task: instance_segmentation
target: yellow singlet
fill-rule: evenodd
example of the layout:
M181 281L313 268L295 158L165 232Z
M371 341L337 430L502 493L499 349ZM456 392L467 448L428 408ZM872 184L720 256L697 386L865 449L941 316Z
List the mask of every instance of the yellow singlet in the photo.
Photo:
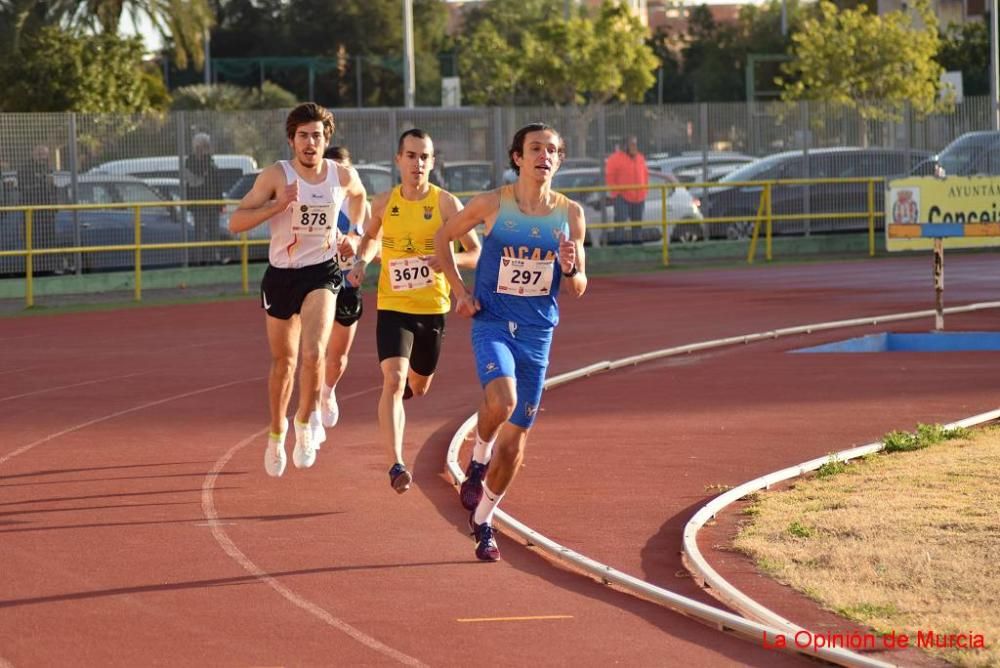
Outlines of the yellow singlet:
M427 196L419 201L406 200L401 193L402 186L396 186L391 193L382 217L382 256L378 287L377 309L414 314L446 314L450 309L450 287L443 273L436 273L421 265L415 258L432 255L435 251L434 236L443 223L439 208L440 188L430 184ZM411 286L428 283L419 288Z

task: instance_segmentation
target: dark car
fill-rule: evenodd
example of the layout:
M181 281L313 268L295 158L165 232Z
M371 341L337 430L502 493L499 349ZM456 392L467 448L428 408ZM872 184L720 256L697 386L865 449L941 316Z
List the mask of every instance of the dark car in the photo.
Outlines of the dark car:
M131 208L58 210L52 220L51 228L44 231L38 243L41 248L120 245L134 243L135 210ZM95 174L80 176L77 181L77 204L140 203L163 201L161 195L143 181L134 178ZM173 243L194 239L194 227L190 219L183 222L176 207L153 206L141 208L140 221L142 243ZM124 251L83 253L80 258L84 270L134 267L134 251ZM4 218L2 228L2 248L11 250L24 248L24 215L15 211ZM40 255L35 258L34 269L40 272L76 270L77 257L76 253ZM143 252L143 266L178 265L184 261L184 250L158 250ZM24 258L14 257L0 261L0 270L4 273L24 273ZM59 204L72 204L71 191L67 181L61 180L57 191Z
M873 148L839 147L778 153L758 160L732 171L719 181L721 187L729 183L811 178L816 179L864 177L887 178L909 173L916 165L930 156L927 151ZM834 219L815 216L807 220L774 221L774 234L791 234L841 232L867 230L868 187L866 182L851 183L777 184L772 187L771 211L774 215L858 213L857 217ZM701 198L704 218L739 217L743 219L731 222L705 224L712 238L747 239L752 233L763 190L762 184L711 188ZM874 194L876 211L884 200L884 183L878 183ZM882 225L882 216L876 216L876 225Z
M912 172L916 175L932 175L940 177L951 176L1000 175L1000 131L978 131L963 134L946 146L941 152L917 165Z

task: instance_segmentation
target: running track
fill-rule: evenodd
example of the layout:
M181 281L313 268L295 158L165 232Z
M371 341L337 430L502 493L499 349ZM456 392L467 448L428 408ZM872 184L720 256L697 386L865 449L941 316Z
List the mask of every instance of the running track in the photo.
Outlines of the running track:
M260 308L248 301L0 320L0 565L0 666L79 665L123 666L430 665L807 665L805 660L763 649L562 568L509 538L499 537L504 562L476 563L458 497L444 473L446 445L478 400L465 320L451 317L442 365L430 395L407 403L407 455L415 472L415 486L402 497L391 491L374 423L379 377L374 354L372 305L361 326L350 368L338 391L344 416L327 441L314 468L271 480L262 471L267 360ZM971 415L997 407L1000 354L784 355L786 349L873 330L862 328L747 345L665 360L577 381L547 393L521 475L505 501L504 510L566 546L665 588L714 604L686 575L679 556L683 524L715 491L805 459L877 439L888 430ZM930 308L932 298L930 257L596 278L584 300L565 299L550 374L668 346L814 322ZM702 548L715 567L795 621L835 624L790 592L755 576L743 561L708 544ZM1000 282L994 255L949 256L946 266L947 305L998 299ZM996 311L947 318L948 329L1000 329ZM929 319L895 324L892 331L927 331Z

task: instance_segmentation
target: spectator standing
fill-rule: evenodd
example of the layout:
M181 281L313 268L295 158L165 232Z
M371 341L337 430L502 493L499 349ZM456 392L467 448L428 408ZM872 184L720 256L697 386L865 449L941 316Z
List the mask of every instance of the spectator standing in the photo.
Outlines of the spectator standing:
M192 139L192 153L186 157L185 163L187 182L187 197L193 200L213 200L222 198L222 189L219 170L212 155L211 137L205 133L196 133ZM220 237L218 207L206 205L193 207L196 241L218 241ZM193 255L196 264L208 264L211 259L221 257L221 248L198 248Z
M30 161L18 166L16 179L20 206L41 205L57 204L57 192L54 181L54 169L50 156L49 146L40 144L34 147ZM32 244L34 249L52 247L55 243L55 210L36 210L33 215ZM38 262L36 257L35 265L37 268Z
M626 151L618 149L610 155L606 163L606 182L611 187L648 185L648 169L644 155L639 151L637 137L629 136ZM640 223L643 219L645 202L647 195L647 188L611 191L615 222L634 221ZM636 245L642 242L642 226L632 226L631 231L631 242Z

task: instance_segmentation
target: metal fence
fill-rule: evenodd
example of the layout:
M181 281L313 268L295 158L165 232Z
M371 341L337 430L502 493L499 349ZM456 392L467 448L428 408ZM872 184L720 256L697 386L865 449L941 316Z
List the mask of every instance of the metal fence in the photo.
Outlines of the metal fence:
M334 143L348 146L357 164L374 163L391 167L399 133L411 127L422 127L434 138L442 184L454 190L472 190L499 184L507 167L507 148L514 131L528 122L542 120L559 129L566 141L568 162L601 171L605 157L634 134L648 159L670 153L732 151L756 157L793 149L807 155L814 149L844 146L884 147L906 152L935 152L963 132L991 127L989 98L967 98L951 112L921 118L906 108L892 121L865 120L854 110L833 104L764 102L711 104L512 108L333 109L337 123ZM178 112L137 115L77 114L0 114L0 206L124 203L162 200L214 200L241 195L229 190L238 179L289 154L283 126L287 110L243 112ZM35 219L34 248L76 247L90 244L131 243L131 224L113 225L113 216L97 210L53 210ZM216 206L165 206L145 223L151 225L149 240L162 232L166 241L202 240L206 228L210 238L224 238L225 211ZM187 168L195 142L207 139L223 174L214 192L206 192ZM0 216L0 250L16 250L25 248L23 212L8 212ZM51 255L51 264L39 270L81 270L81 263ZM0 274L23 273L23 259L7 257L0 265ZM185 251L181 264L206 260ZM470 173L487 174L474 183L461 175ZM99 229L103 235L96 241L89 240ZM603 207L597 219L608 220ZM856 174L860 176L890 176L886 174Z

